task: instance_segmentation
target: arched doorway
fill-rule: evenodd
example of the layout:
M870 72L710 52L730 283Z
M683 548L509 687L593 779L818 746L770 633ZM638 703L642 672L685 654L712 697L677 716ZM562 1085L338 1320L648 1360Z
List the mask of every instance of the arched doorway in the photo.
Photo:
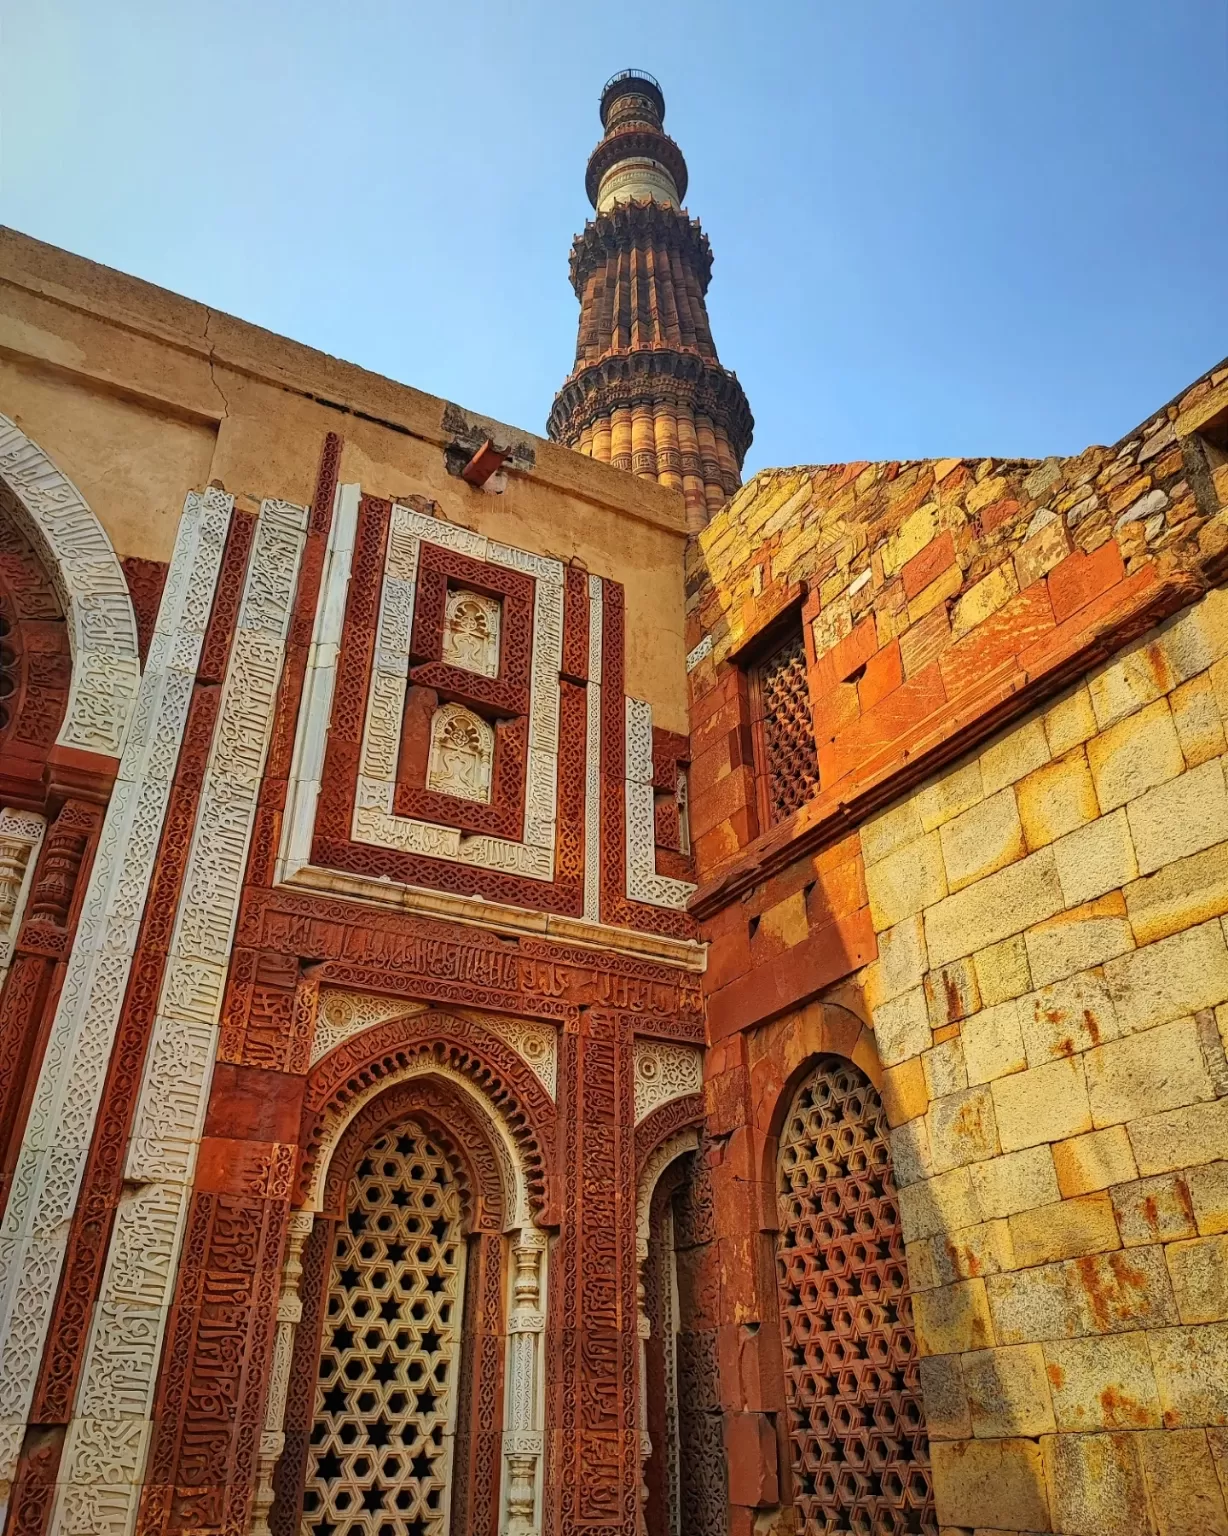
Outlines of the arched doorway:
M649 1162L642 1175L637 1214L642 1276L641 1445L644 1462L641 1529L649 1536L725 1536L728 1528L726 1464L717 1354L717 1319L712 1309L714 1271L717 1263L715 1218L710 1177L698 1130L688 1131L664 1145Z
M370 1141L350 1180L343 1215L333 1240L303 1506L303 1536L444 1536L449 1522L465 1260L460 1179L446 1152L420 1120L405 1118Z
M903 1240L891 1163L888 1122L879 1094L859 1068L846 1059L826 1055L801 1078L780 1131L777 1170L779 1221L777 1265L790 1449L798 1536L848 1532L861 1536L938 1536Z

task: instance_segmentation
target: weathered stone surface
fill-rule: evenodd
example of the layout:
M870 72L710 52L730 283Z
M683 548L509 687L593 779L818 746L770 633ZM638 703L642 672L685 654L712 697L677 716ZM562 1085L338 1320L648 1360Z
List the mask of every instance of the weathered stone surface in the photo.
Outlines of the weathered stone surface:
M1182 1019L1116 1040L1086 1052L1085 1060L1087 1089L1094 1122L1097 1128L1216 1097L1203 1057L1194 1019Z
M1059 1186L1063 1197L1070 1198L1107 1188L1136 1178L1137 1170L1128 1136L1123 1125L1093 1132L1052 1145L1052 1153Z
M1209 673L1194 678L1174 691L1169 700L1178 736L1187 765L1193 767L1223 754L1227 747L1218 703L1211 677Z
M1071 1261L1066 1267L1074 1325L1070 1333L1116 1333L1163 1326L1176 1321L1177 1313L1161 1246L1155 1246L1091 1255Z
M931 1023L936 1030L960 1020L977 1011L981 1005L980 991L974 964L969 957L930 971L926 976L924 985Z
M989 745L981 754L982 779L985 795L992 795L1005 786L1013 784L1048 761L1051 754L1040 718L1033 718L1023 722Z
M1003 1438L1020 1435L1035 1436L1053 1432L1056 1427L1045 1370L1045 1359L1040 1345L1028 1344L983 1350L964 1355L962 1360L964 1384L974 1436L978 1438Z
M983 1280L978 1278L925 1291L914 1298L914 1314L918 1346L923 1354L944 1355L982 1349L994 1343L994 1334Z
M876 930L890 927L940 901L948 893L939 834L935 832L926 835L887 856L877 863L867 864L865 876L872 918Z
M923 988L918 987L879 1006L874 1012L874 1032L879 1056L884 1065L893 1065L920 1054L931 1046L932 1035Z
M915 807L922 828L927 832L936 829L984 799L979 759L973 761L946 772L920 788L915 795Z
M995 1080L992 1087L999 1138L1004 1151L1011 1151L1045 1142L1064 1140L1093 1128L1093 1124L1081 1056L1056 1061Z
M1079 747L1064 757L1041 768L1020 781L1015 787L1020 817L1028 850L1034 850L1095 819L1100 813L1085 753Z
M1030 1210L1010 1217L1011 1235L1017 1263L1021 1268L1118 1248L1120 1243L1112 1201L1106 1193L1098 1192Z
M1228 1232L1228 1161L1217 1161L1187 1170L1185 1178L1194 1212L1199 1235L1212 1235Z
M1021 859L1027 851L1014 790L1005 788L942 826L939 835L949 891L953 893Z
M1038 1532L1051 1530L1040 1448L1034 1441L1024 1439L939 1442L932 1447L937 1512L940 1525L992 1528L1001 1531Z
M958 1355L922 1357L919 1364L927 1427L931 1440L942 1439L956 1440L972 1437L971 1417Z
M1228 794L1220 761L1215 759L1185 772L1132 801L1126 809L1140 874L1146 876L1165 865L1228 839Z
M940 1232L978 1225L983 1220L981 1209L975 1197L967 1168L958 1168L910 1187L899 1189L899 1200L902 1225L906 1239L910 1241Z
M1006 1218L1019 1212L1050 1204L1059 1198L1059 1190L1050 1147L1039 1145L974 1165L970 1168L971 1186L986 1219Z
M1027 964L1026 949L1021 935L1017 935L980 951L973 957L981 994L982 1005L987 1008L1017 997L1031 989L1031 979Z
M1169 864L1148 878L1127 885L1124 892L1127 909L1136 944L1146 945L1199 924L1228 912L1228 843L1220 843L1201 852Z
M1025 1069L1028 1063L1020 1021L1021 1004L1014 1000L984 1010L963 1022L961 1036L963 1042L965 1069L970 1083L984 1083Z
M1149 1336L1149 1343L1165 1427L1176 1428L1228 1425L1228 1324L1175 1327L1156 1331Z
M1073 748L1080 745L1096 734L1099 728L1092 708L1089 690L1085 684L1080 684L1052 705L1043 716L1043 723L1050 751L1054 757L1060 757Z
M1043 1347L1048 1382L1058 1429L1065 1431L1113 1430L1158 1427L1162 1420L1146 1333L1140 1331L1105 1337L1101 1336L1047 1342Z
M932 1162L937 1172L991 1158L999 1149L994 1115L992 1092L988 1086L982 1085L949 1094L932 1102L929 1112L929 1133Z
M1146 1483L1150 1511L1157 1536L1228 1536L1228 1514L1206 1431L1192 1430L1141 1434L1138 1446Z
M1212 1102L1200 1103L1133 1121L1127 1128L1140 1174L1149 1175L1228 1158L1228 1101L1222 1099Z
M1057 876L1053 849L1049 846L929 907L925 913L926 936L931 965L940 965L986 947L1049 918L1064 907L1065 901Z
M1185 764L1167 700L1161 698L1089 741L1086 750L1100 808L1108 812L1183 772Z
M1059 879L1067 905L1076 906L1122 887L1137 876L1137 865L1125 810L1120 809L1056 840L1053 846Z
M939 1283L946 1284L1014 1270L1016 1262L1008 1223L1004 1220L991 1220L976 1226L937 1234L931 1240L934 1269Z
M1019 1001L1018 1013L1029 1064L1035 1066L1060 1057L1068 1057L1117 1037L1119 1030L1115 1010L1103 980L1098 974L1088 971L1042 988Z
M1213 921L1142 948L1106 963L1105 976L1123 1031L1141 1030L1216 1004L1228 997L1228 954L1219 922Z
M919 913L878 934L878 958L865 972L863 987L867 1005L872 1009L922 984L926 973L926 959L923 919Z
M961 1038L955 1035L940 1042L922 1055L923 1074L929 1098L936 1100L966 1089L968 1085Z
M1060 914L1028 930L1024 935L1033 982L1042 985L1097 966L1134 948L1134 939L1121 892L1114 891L1092 902Z
M1213 1236L1169 1243L1165 1251L1179 1315L1184 1324L1217 1323L1228 1319L1228 1236Z
M1184 1174L1165 1174L1116 1185L1111 1192L1119 1230L1125 1247L1132 1247L1190 1237L1196 1235L1197 1225L1187 1179Z
M1147 1509L1146 1489L1134 1436L1127 1434L1059 1434L1044 1440L1045 1473L1052 1496L1054 1527L1061 1532L1082 1533L1086 1536L1153 1536Z

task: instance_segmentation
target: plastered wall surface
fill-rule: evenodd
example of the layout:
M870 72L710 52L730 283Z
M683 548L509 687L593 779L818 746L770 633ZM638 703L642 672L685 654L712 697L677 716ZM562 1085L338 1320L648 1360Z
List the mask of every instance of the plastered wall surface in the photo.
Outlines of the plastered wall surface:
M528 445L534 468L512 469L500 496L476 490L445 470L444 402L10 231L0 232L0 348L0 407L74 477L122 556L169 559L185 490L216 481L251 509L269 495L302 503L310 499L320 441L327 431L343 430L347 443L341 478L357 481L372 495L422 497L435 502L441 516L492 537L568 560L575 556L627 589L629 691L652 702L662 728L686 731L680 566L685 514L681 495L650 480L625 476L518 429L485 423L503 441Z

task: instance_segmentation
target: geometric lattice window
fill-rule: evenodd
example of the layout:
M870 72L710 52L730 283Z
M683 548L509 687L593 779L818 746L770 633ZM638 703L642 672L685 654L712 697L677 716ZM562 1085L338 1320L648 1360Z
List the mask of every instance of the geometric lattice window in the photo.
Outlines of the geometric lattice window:
M777 823L809 800L819 787L819 772L807 675L805 649L800 627L794 626L756 666L753 675L757 737L762 755L759 770L763 778L768 823Z
M781 1134L778 1168L780 1231L777 1252L789 1433L799 1536L839 1531L868 1536L937 1532L903 1240L892 1173L887 1121L878 1093L861 1072L845 1059L827 1058L799 1087Z
M407 1122L373 1142L351 1181L332 1260L304 1503L303 1536L443 1536L447 1529L448 1493L455 1411L455 1364L459 1355L463 1257L460 1192L446 1158L417 1123Z

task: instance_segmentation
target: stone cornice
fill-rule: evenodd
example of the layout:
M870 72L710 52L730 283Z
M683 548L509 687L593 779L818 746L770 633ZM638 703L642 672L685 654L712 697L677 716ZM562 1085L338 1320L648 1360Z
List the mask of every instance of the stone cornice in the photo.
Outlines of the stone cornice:
M698 281L701 294L706 294L710 281L713 258L709 242L698 221L684 212L648 201L619 203L587 223L583 232L575 237L570 256L570 279L576 295L583 302L584 285L595 268L613 256L653 246L664 246L679 253Z
M666 404L689 407L696 415L705 415L724 428L739 464L749 447L754 425L748 402L735 374L692 353L665 348L615 353L575 372L557 394L548 423L549 435L556 440L576 442L584 426L618 408L647 404Z

